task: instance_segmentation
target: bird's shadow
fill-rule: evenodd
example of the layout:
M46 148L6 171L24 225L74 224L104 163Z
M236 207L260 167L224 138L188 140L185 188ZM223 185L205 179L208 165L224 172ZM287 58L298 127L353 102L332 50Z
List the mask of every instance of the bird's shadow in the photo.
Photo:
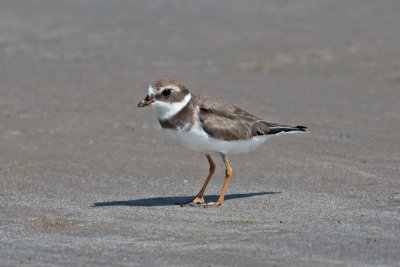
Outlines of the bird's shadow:
M145 207L160 206L164 206L179 205L179 204L191 201L194 197L182 196L175 196L171 197L164 197L146 198L130 200L122 201L97 202L92 204L92 207L117 206L141 206ZM254 193L229 194L225 195L225 200L240 198L244 198L263 195L272 194L277 194L281 192L257 192ZM219 195L207 195L209 196L204 196L205 200L212 202L217 201Z

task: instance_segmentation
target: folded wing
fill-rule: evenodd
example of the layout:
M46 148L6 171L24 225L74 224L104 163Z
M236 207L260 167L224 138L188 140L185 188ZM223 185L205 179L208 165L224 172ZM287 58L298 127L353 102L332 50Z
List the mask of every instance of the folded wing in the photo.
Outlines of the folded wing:
M249 140L255 136L264 135L272 135L284 132L302 131L306 131L306 127L302 126L292 126L269 122L264 121L257 117L235 106L217 101L204 96L196 96L199 106L199 114L198 114L200 122L204 130L211 136L217 139L228 141L239 140Z

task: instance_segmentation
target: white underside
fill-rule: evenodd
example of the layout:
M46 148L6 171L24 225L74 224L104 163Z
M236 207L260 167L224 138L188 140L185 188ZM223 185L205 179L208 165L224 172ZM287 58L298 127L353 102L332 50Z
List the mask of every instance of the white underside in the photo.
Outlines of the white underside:
M185 132L185 131L166 129L166 131L175 141L189 149L200 152L209 153L216 152L226 154L232 154L246 152L256 149L258 146L268 139L268 136L256 136L249 140L226 141L214 138L209 135L197 124L190 130Z

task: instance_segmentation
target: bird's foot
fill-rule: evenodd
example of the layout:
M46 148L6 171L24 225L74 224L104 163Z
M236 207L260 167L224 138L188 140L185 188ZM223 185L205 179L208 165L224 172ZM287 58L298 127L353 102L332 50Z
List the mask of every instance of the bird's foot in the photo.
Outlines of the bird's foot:
M210 202L206 203L204 199L204 197L195 197L193 200L185 203L181 203L180 206L183 207L201 207L205 208L214 207L220 206L222 203L223 202L219 200L215 202Z
M200 206L204 204L206 204L203 196L200 197L198 196L196 197L191 201L184 203L180 203L181 207L185 207L190 206L194 207L196 206Z
M218 201L215 202L203 203L200 205L205 208L214 207L221 206L222 202Z

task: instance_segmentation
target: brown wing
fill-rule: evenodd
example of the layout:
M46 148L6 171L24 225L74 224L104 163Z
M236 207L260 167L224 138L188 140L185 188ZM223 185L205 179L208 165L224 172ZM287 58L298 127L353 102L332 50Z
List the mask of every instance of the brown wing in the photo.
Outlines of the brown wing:
M264 121L257 117L235 106L214 100L208 97L196 95L194 99L199 106L199 114L198 114L200 122L204 130L210 135L215 138L228 141L237 140L248 140L255 136L261 135L276 134L281 132L300 131L305 131L307 127L301 126L293 126L285 125Z
M199 114L198 114L201 125L208 134L215 138L228 141L235 140L246 140L251 138L256 135L263 135L268 132L268 128L265 124L261 123L261 120L255 116L235 106L217 101L204 96L196 96L199 107Z

